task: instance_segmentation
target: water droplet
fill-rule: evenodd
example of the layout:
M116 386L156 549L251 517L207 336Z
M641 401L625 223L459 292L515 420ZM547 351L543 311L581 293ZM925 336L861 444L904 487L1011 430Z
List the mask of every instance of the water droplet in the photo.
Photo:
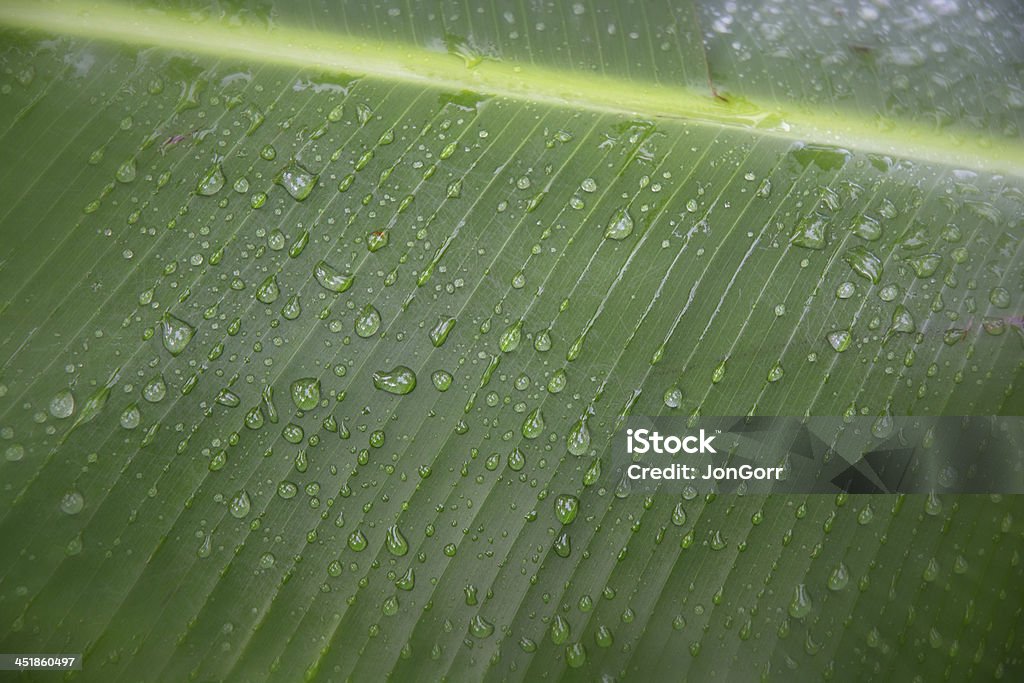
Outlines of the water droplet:
M590 433L586 421L586 417L579 419L570 429L566 439L567 443L567 448L572 455L579 456L583 455L589 450L591 441Z
M521 319L510 325L502 334L499 339L499 347L502 352L509 353L515 350L519 345L521 337L521 330L523 323Z
M802 583L796 586L794 590L794 595L788 609L789 615L795 619L802 619L809 615L812 608L812 604L805 585Z
M130 430L137 428L141 421L141 412L135 403L132 403L123 410L120 417L120 424L122 428Z
M513 471L521 471L525 465L525 456L519 448L515 448L510 453L507 459L507 466Z
M386 546L388 551L393 555L399 557L406 555L409 549L408 543L397 525L391 525L386 532Z
M206 533L202 542L196 553L201 560L209 557L212 551L212 537L210 533Z
M471 619L469 628L470 632L474 637L482 639L490 637L493 633L495 629L494 625L486 620L478 614Z
M847 585L849 581L849 573L848 569L844 563L840 562L832 571L829 576L827 583L829 590L836 591L843 590Z
M304 437L304 431L301 426L293 423L288 423L282 430L282 436L287 442L298 445ZM305 461L304 451L300 451L297 455L297 465Z
M81 554L83 547L83 540L81 532L80 532L66 544L64 551L66 556L75 556Z
M347 543L350 549L356 552L361 552L367 547L368 542L364 534L359 530L355 530L348 536Z
M173 356L177 356L183 352L193 337L195 332L195 328L186 322L174 316L169 313L165 313L162 319L161 330L162 328L162 339L164 347Z
M244 489L238 492L231 500L229 505L229 509L232 516L238 519L245 518L250 513L251 507L250 497Z
M241 401L238 395L226 388L223 388L215 399L218 404L230 407L237 407Z
M270 275L262 282L257 291L256 296L257 300L265 304L272 304L277 300L280 294L280 290L275 275Z
M416 385L416 374L408 367L399 365L389 371L378 371L374 372L372 377L374 386L378 389L396 395L405 395L413 391Z
M443 392L448 390L452 384L453 378L451 374L443 370L438 370L432 373L431 378L434 385L437 390Z
M883 233L882 228L877 219L870 216L865 215L860 217L856 225L853 230L854 234L859 237L868 241L875 241L881 238Z
M719 384L724 378L726 373L727 363L727 359L722 359L714 369L712 373L711 380L713 384Z
M879 439L886 439L893 433L894 425L893 416L887 407L876 419L873 423L871 429L873 436Z
M687 519L687 515L681 501L675 505L671 515L671 523L676 526L681 526L685 525Z
M835 171L841 169L852 156L851 152L842 148L817 144L801 143L795 143L789 154L804 168L813 165L823 171Z
M413 568L409 567L403 576L396 580L395 583L396 587L402 590L411 591L415 586L415 574Z
M389 232L385 230L386 231L372 231L367 237L367 248L372 253L380 250L388 245L389 241Z
M366 304L357 316L355 320L355 332L361 338L369 338L378 332L381 324L381 317L379 312L372 304Z
M215 164L209 168L205 175L199 181L196 188L196 193L202 196L210 196L214 195L221 190L225 183L225 178L220 166Z
M162 375L156 375L147 382L142 391L142 395L145 400L154 403L161 401L165 398L167 391L167 387Z
M458 179L453 181L447 186L446 195L449 199L460 198L463 182L462 178Z
M568 494L559 494L554 501L554 508L556 516L563 525L571 524L577 516L579 505L579 500L576 496Z
M926 278L932 276L938 268L941 262L941 255L933 253L929 253L915 258L909 259L909 262L916 275L920 278Z
M857 520L859 525L863 526L869 524L874 519L874 511L869 502L858 512Z
M831 332L826 336L829 343L836 352L843 352L848 349L852 340L852 336L849 330L836 330Z
M321 286L329 291L337 293L343 293L352 286L354 279L352 275L344 275L321 259L314 268L314 277Z
M62 497L60 501L60 508L63 513L73 516L79 514L84 508L85 503L83 495L78 491L73 489L66 492Z
M521 432L524 438L529 439L534 439L539 437L542 433L544 429L544 419L539 407L529 413L525 419L521 427Z
M315 409L320 402L321 392L320 379L311 377L294 380L290 387L290 392L292 400L295 405L299 410L307 411Z
M443 318L442 316L430 331L429 336L433 345L439 348L445 343L456 322L455 318L451 317Z
M121 164L115 174L115 177L117 181L125 184L133 182L136 177L136 163L134 158L130 158Z
M548 383L547 388L548 392L555 394L560 393L565 387L567 383L567 376L564 369L559 369L553 374Z
M916 331L916 325L913 317L909 311L901 304L896 307L892 315L891 326L887 336L897 333L912 333Z
M291 258L297 258L302 254L310 239L310 234L308 230L303 230L296 238L289 248L288 253Z
M244 420L245 425L248 429L255 430L261 429L264 424L264 418L259 406L255 406L246 413Z
M301 167L296 161L292 160L289 165L282 169L274 179L274 182L284 187L287 192L297 201L303 201L308 197L317 183L318 177Z
M800 247L816 250L821 250L826 246L827 219L820 215L813 213L805 216L799 221L791 239L791 243Z
M846 281L839 285L836 290L836 299L845 300L853 297L856 292L856 287L853 282Z
M569 623L565 618L560 615L556 614L552 622L550 629L550 634L552 642L557 645L561 644L567 641L571 633L571 628Z
M287 301L281 312L282 316L287 320L296 320L301 314L301 302L298 294L293 294Z
M567 646L565 652L566 662L570 668L577 669L583 666L586 662L586 649L582 643L577 642Z
M680 388L676 386L671 386L664 392L663 400L666 407L674 409L679 407L682 404L683 394Z
M990 291L989 300L992 305L998 308L1004 309L1009 307L1011 303L1011 296L1009 292L1006 288L999 286L1000 287L995 287Z
M882 259L868 251L864 247L858 246L847 251L843 258L858 275L870 281L872 285L878 285L882 278Z
M606 227L604 234L606 238L614 240L624 240L632 234L634 226L634 222L628 210L624 208L620 208L613 214Z
M60 391L52 397L49 403L49 411L52 416L58 419L65 419L69 417L73 414L75 406L75 400L73 394L70 389L65 389Z

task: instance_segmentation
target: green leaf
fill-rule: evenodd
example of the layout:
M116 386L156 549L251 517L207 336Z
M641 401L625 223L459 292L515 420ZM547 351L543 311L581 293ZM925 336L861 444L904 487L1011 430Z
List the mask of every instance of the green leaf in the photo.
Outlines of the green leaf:
M613 436L631 415L1021 415L1024 281L1019 9L1018 5L802 3L735 9L735 3L416 4L11 2L1 6L0 132L4 157L0 217L0 652L83 652L85 680L413 680L671 678L837 677L856 671L888 678L1012 678L1021 671L1022 503L1017 496L693 495L667 487L645 496L612 479Z

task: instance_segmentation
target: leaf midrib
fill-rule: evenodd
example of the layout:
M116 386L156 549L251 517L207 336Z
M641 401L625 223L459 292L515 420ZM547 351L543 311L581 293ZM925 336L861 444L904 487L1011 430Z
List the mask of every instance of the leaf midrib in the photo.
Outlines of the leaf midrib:
M1024 176L1024 143L1016 139L979 132L959 131L955 134L909 121L882 121L876 116L809 105L782 107L777 104L736 98L726 103L703 91L683 86L669 87L622 78L511 61L486 60L468 69L460 57L407 44L339 34L332 35L292 26L260 27L251 25L230 27L177 14L81 0L57 0L43 5L37 0L13 0L0 4L0 25L122 43L303 68L314 68L415 84L443 90L470 90L490 95L551 105L654 119L674 119L750 129L759 134L931 162L954 167Z

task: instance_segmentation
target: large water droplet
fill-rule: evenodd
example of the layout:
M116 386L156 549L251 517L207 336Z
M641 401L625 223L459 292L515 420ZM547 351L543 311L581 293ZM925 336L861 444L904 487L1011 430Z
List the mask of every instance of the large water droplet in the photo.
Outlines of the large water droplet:
M78 515L84 508L85 503L83 495L78 491L73 489L66 492L62 497L60 501L60 507L61 511L68 515Z
M809 249L820 250L824 248L826 243L827 219L820 215L813 213L805 216L801 219L796 228L791 239L792 244Z
M251 507L250 497L245 490L241 490L230 500L229 509L232 516L238 519L242 519L250 513Z
M569 622L562 616L556 614L551 624L550 633L552 642L557 645L566 642L570 636L571 630Z
M52 397L49 403L49 411L52 416L59 419L65 419L71 416L74 412L75 402L73 394L70 389L65 389L60 391Z
M389 552L395 556L402 556L406 555L409 549L408 544L400 529L397 525L391 525L386 532L386 546Z
M274 180L278 184L284 187L287 192L297 201L303 201L310 195L317 182L318 176L311 173L300 166L296 161L292 160L290 164L281 170Z
M374 372L372 377L374 386L378 389L392 394L401 395L409 394L416 387L416 374L408 367L399 365L389 371L378 371Z
M167 387L162 375L156 375L143 387L142 394L143 398L148 401L154 403L161 401L165 398L167 391Z
M428 334L434 347L441 347L446 341L457 320L451 316L447 318L440 318Z
M280 294L280 289L276 279L276 275L270 275L263 281L257 290L256 296L257 300L265 304L272 304L277 300Z
M578 456L584 455L589 450L591 439L588 427L586 422L586 418L581 418L571 427L567 437L567 448L571 454Z
M478 614L473 617L470 621L470 633L475 637L482 639L487 638L492 635L495 629L494 625L486 620Z
M839 591L845 588L849 581L849 573L848 569L844 563L840 562L831 572L827 582L828 588L833 591Z
M290 387L291 398L293 402L299 410L308 411L316 408L320 400L320 383L319 379L311 377L294 380Z
M556 516L563 525L571 524L577 516L579 505L579 500L576 496L569 494L559 494L554 501L554 508Z
M320 285L331 292L341 293L346 291L353 285L354 276L342 273L325 262L321 260L314 266L314 274L315 278Z
M843 352L848 349L852 340L852 336L849 330L836 330L831 332L826 336L829 343L836 352Z
M188 323L168 313L164 313L161 324L163 345L173 356L177 356L183 352L193 337L196 329Z
M634 221L626 208L620 208L613 214L606 227L604 234L606 238L614 240L623 240L630 236L634 228Z
M212 196L221 190L225 183L225 178L220 166L215 164L206 173L199 181L196 188L196 193L203 196Z
M499 348L504 352L508 353L514 351L519 345L521 337L521 330L523 323L521 319L509 325L499 338Z
M790 603L788 610L790 616L796 619L802 619L809 615L812 608L812 604L805 585L802 583L796 586L794 590L794 596Z
M521 431L524 438L529 439L534 439L540 436L544 429L544 419L539 407L529 413L522 424Z
M874 254L862 246L858 245L848 250L843 257L845 262L859 275L869 280L874 284L878 284L881 278L883 268L882 261Z
M372 304L366 304L357 316L354 324L356 334L361 338L368 338L374 335L380 329L381 321L381 317L379 312Z
M359 530L354 530L348 537L347 541L349 548L356 552L361 552L367 547L368 542L364 534Z

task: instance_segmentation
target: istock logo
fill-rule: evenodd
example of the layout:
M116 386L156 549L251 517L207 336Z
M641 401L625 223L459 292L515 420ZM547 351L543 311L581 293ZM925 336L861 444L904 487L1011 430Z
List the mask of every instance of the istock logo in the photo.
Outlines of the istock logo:
M672 435L664 437L657 431L652 432L646 429L627 429L627 452L631 454L644 454L650 452L661 454L675 454L681 451L691 454L700 453L717 453L712 445L715 435L706 435L705 430L701 429L698 435L690 435L682 438Z

